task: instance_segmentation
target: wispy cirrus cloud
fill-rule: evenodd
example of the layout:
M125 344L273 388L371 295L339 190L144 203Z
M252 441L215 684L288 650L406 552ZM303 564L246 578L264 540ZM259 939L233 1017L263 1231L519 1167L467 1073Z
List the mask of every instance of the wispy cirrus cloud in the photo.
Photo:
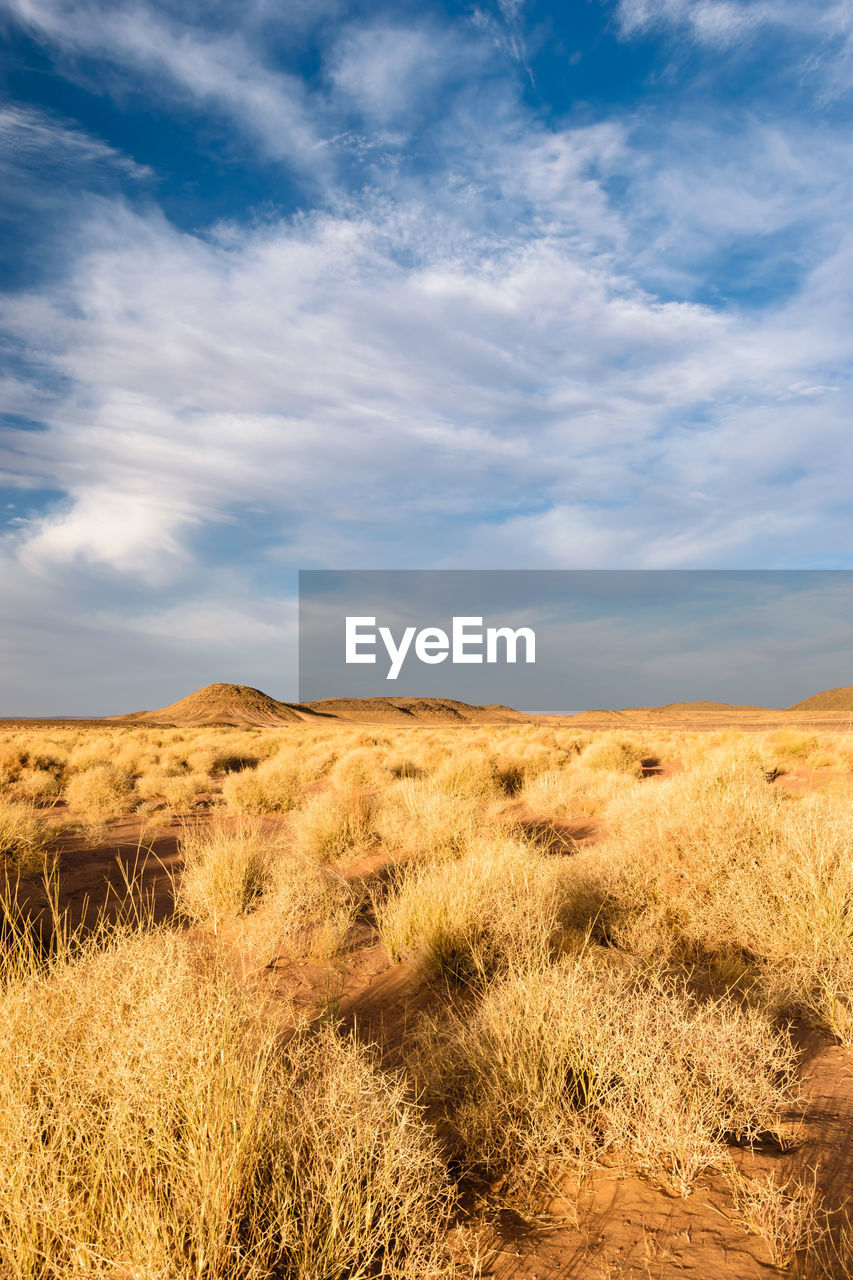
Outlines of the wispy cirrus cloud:
M697 46L720 52L734 50L753 51L760 37L769 35L784 38L788 43L787 57L782 65L788 76L813 86L817 99L825 104L848 93L853 87L853 9L848 0L816 6L807 0L714 0L618 0L616 11L618 27L624 39L657 33L667 33Z
M844 241L832 262L808 271L783 306L746 315L697 302L663 301L644 286L632 210L613 207L593 166L632 171L631 140L581 131L527 146L528 168L508 148L505 172L485 159L506 220L491 230L471 224L471 211L428 183L417 201L388 203L380 193L352 202L348 210L201 238L117 206L104 206L82 237L74 270L64 286L21 301L4 318L21 343L38 346L66 389L47 410L48 435L29 439L34 473L69 495L61 506L13 531L13 553L35 573L74 564L137 575L144 581L178 581L206 554L200 531L244 541L268 572L282 554L294 561L386 559L452 563L513 542L512 563L580 563L592 555L618 562L704 564L718 557L781 557L819 544L827 494L839 490L837 459L849 449L843 404L850 376L840 372L851 322L844 318ZM540 217L515 225L514 201L535 203ZM585 235L581 209L600 208L598 236ZM30 464L23 438L13 466L24 477ZM736 514L751 492L755 507L747 518Z
M149 166L139 164L130 157L69 121L64 121L42 110L8 104L0 108L0 168L9 176L15 171L38 169L42 175L48 172L53 176L67 176L83 170L106 168L135 179L151 178L154 174Z
M3 0L2 9L19 25L49 46L68 74L75 74L75 60L83 56L100 58L123 71L125 91L132 87L126 77L134 72L157 97L184 99L199 109L218 112L239 122L269 156L288 159L299 171L315 174L327 163L321 147L323 133L312 116L308 94L302 80L279 69L271 72L258 52L243 37L239 29L216 33L154 6L138 3L102 3L92 0Z

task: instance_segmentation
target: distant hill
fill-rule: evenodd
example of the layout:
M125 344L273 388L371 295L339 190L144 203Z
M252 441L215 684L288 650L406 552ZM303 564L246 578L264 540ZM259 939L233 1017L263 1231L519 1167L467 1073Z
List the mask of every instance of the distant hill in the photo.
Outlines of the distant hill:
M254 687L216 682L166 707L107 718L114 723L138 723L183 726L221 725L236 726L272 726L304 721L321 722L325 720L386 723L503 723L526 722L528 717L511 708L496 704L479 706L452 699L392 697L327 699L305 704L280 702Z
M402 724L416 722L468 723L505 723L526 722L531 718L502 704L475 705L452 699L429 697L376 697L363 699L353 698L332 698L301 704L304 709L344 720L367 721Z
M228 683L216 683L205 687L170 705L153 711L144 711L108 719L127 723L138 722L183 726L217 724L236 726L253 725L278 725L300 721L307 718L295 704L279 702L256 688Z
M788 708L789 712L829 712L833 711L846 712L853 712L853 686L844 686L820 692Z
M634 715L642 713L671 717L686 717L691 718L707 716L715 719L721 715L748 718L754 716L763 717L778 714L775 709L749 704L730 704L718 701L693 701L689 702L676 702L657 707L628 708L622 713L626 715Z

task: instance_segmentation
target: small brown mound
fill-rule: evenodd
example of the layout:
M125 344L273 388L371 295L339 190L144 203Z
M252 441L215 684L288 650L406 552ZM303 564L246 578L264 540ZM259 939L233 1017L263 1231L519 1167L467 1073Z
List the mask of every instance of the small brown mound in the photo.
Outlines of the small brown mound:
M383 723L478 723L489 724L525 721L529 718L514 709L495 704L474 705L453 699L429 697L376 697L372 698L331 698L303 704L304 709L344 720Z
M830 711L853 712L853 686L844 686L820 692L787 708L788 711L797 712L823 712Z
M256 688L228 683L214 683L170 705L154 711L146 711L109 718L115 722L140 722L178 726L221 725L235 726L254 725L280 725L308 718L296 704L279 702Z
M718 701L693 701L689 702L676 702L657 707L626 709L626 714L643 712L665 716L683 716L691 718L706 716L715 718L721 716L734 716L746 718L754 715L764 717L768 714L776 714L776 710L751 704L730 704Z
M602 723L618 725L625 720L624 714L620 711L604 709L592 709L568 715L564 718L574 725L594 724L597 726Z

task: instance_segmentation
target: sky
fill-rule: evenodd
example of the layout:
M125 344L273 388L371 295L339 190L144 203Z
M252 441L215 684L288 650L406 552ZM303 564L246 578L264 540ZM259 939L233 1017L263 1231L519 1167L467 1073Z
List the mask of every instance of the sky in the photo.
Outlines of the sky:
M853 4L848 0L482 0L478 3L318 0L0 0L0 288L0 714L102 714L162 705L212 680L254 684L281 698L296 696L296 570L338 568L851 569L853 321Z

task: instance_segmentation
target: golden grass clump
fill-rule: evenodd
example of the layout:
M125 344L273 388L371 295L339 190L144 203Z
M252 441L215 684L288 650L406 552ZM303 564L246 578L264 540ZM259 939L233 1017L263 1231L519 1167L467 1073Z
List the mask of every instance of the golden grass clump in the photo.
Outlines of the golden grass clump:
M179 844L183 857L183 868L176 896L176 905L186 915L209 926L215 934L225 920L245 913L254 906L270 882L271 866L275 854L274 839L258 820L243 819L234 824L219 820L207 826L186 825Z
M267 964L283 955L300 956L328 959L340 952L360 911L369 901L368 889L362 880L348 880L331 864L307 857L290 847L278 846L270 862L266 891L257 909L244 921L240 936L242 946Z
M291 829L295 847L304 854L323 860L335 861L353 855L356 851L365 850L375 843L376 836L373 819L375 805L369 796L361 792L347 792L327 791L310 797L292 816Z
M760 755L722 748L693 770L616 799L607 812L608 837L578 868L599 886L601 904L595 925L600 934L627 950L676 962L709 964L719 975L770 1001L780 1012L805 1014L816 1025L846 1043L853 1042L853 866L853 815L846 793L828 793L793 798L766 781Z
M52 860L50 853L51 827L31 804L23 803L4 797L0 797L0 868L7 869L12 868L25 874L34 874L45 870Z
M458 1155L468 1168L491 1175L502 1174L522 1185L537 1185L571 1165L583 1167L593 1160L619 1158L684 1195L709 1168L728 1168L726 1138L750 1141L774 1132L782 1136L782 1113L791 1100L795 1055L786 1036L763 1014L724 1000L702 1004L678 980L609 961L594 948L584 949L543 970L513 973L492 985L475 1008L450 1013L429 1022L422 1035L421 1062L431 1099L440 1105Z
M128 773L108 763L94 764L75 773L67 781L64 794L69 808L91 820L95 820L117 815L129 811L133 806L136 798L133 779Z
M392 775L385 762L384 752L376 747L361 746L339 756L330 771L330 778L334 785L344 791L361 789L372 790L386 784Z
M50 769L37 766L29 766L22 769L9 790L16 798L42 804L54 802L62 792L62 783L56 772Z
M94 767L111 763L116 751L117 740L114 735L104 735L84 734L71 746L66 761L66 770L70 774L86 771Z
M384 847L406 860L412 859L427 860L456 857L464 851L479 832L485 829L500 833L501 820L497 811L500 803L495 792L489 791L470 794L448 790L437 783L433 777L421 778L403 778L384 788L378 799L374 824Z
M529 810L536 815L562 822L599 816L619 797L635 794L640 784L635 772L620 772L607 769L591 769L578 762L566 769L541 773L527 780L519 796Z
M2 992L0 1104L0 1272L10 1280L64 1280L68 1277L167 1276L172 1280L253 1280L262 1275L286 1275L297 1280L364 1280L377 1274L402 1280L440 1273L439 1238L452 1200L434 1139L400 1079L381 1073L366 1051L328 1026L298 1031L283 1045L271 1020L239 990L222 965L204 959L181 935L163 929L152 934L116 932L74 957L65 953L45 969L19 972Z
M486 750L471 747L448 752L430 775L430 781L435 789L452 796L493 798L516 787L516 771L510 767L509 776L502 775L494 757Z
M631 775L637 777L642 775L642 760L646 754L641 746L632 741L606 734L588 744L579 756L579 763L588 770L605 771Z
M203 773L186 773L164 778L162 786L162 795L167 805L174 809L183 810L194 808L199 797L210 790L211 782L207 774Z
M404 873L396 892L377 905L377 928L394 960L415 956L428 976L442 976L456 980L482 980L502 969L548 963L565 922L571 887L566 865L511 839L498 837L478 840L449 870L446 862L416 864Z
M298 768L294 763L275 756L263 762L255 769L247 769L231 773L223 781L221 790L223 799L231 812L241 814L259 814L288 811L296 806L302 798L303 791Z

